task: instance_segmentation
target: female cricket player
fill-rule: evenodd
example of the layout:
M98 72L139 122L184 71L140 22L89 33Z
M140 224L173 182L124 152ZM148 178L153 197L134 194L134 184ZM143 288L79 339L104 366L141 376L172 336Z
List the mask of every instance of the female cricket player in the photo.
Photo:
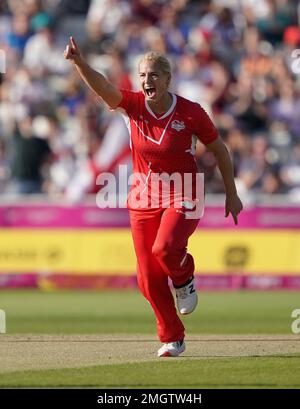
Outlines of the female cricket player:
M119 90L102 75L91 68L84 59L73 37L70 37L70 41L64 52L64 57L72 62L85 83L104 100L111 110L118 109L126 116L130 134L134 175L140 175L135 178L127 201L130 217L132 235L137 261L137 276L139 288L152 307L156 316L158 337L163 344L156 354L160 357L176 357L185 350L184 334L184 326L177 313L173 296L167 280L170 279L175 289L177 309L180 314L190 314L195 308L198 300L194 282L194 261L192 255L187 252L188 239L195 230L201 215L190 216L197 205L197 168L194 157L197 137L215 156L224 182L226 195L225 216L232 215L235 224L238 225L238 215L243 207L236 190L231 160L226 147L209 117L199 104L183 98L170 92L171 70L169 62L162 54L150 52L143 56L139 64L140 91ZM185 182L185 176L190 175L190 188L179 193L173 188L169 189L169 199L167 207L164 202L167 197L161 197L161 190L157 186L157 175L171 176L175 175Z

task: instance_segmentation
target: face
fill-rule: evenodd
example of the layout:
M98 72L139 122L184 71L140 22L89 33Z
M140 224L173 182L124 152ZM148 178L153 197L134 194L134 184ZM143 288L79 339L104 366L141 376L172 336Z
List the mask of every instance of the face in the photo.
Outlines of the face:
M159 102L162 98L167 93L170 80L170 74L163 72L160 68L155 62L151 61L141 61L139 68L139 76L141 88L144 93L146 100L153 103Z

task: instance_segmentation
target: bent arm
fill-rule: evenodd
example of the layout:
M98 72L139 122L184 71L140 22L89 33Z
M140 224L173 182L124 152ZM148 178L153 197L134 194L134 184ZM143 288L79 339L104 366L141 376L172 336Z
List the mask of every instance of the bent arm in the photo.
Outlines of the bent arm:
M220 137L210 144L206 145L207 147L215 156L224 182L226 195L225 214L226 218L231 212L233 218L236 225L238 224L238 214L242 211L243 207L242 203L237 194L234 178L234 173L231 159L228 151L226 146Z
M116 108L120 103L122 99L122 92L112 85L104 76L93 69L84 61L79 64L75 64L77 70L81 77L84 81L89 87L91 89L99 96L112 108Z
M104 75L100 74L89 66L82 56L80 50L73 37L70 37L70 41L65 50L64 55L65 59L70 60L75 66L79 74L86 84L112 108L116 108L122 100L122 93L107 80Z
M217 161L220 171L222 175L225 187L226 194L237 194L236 188L234 180L234 175L233 168L230 156L226 146L219 136L215 141L205 146L213 153Z

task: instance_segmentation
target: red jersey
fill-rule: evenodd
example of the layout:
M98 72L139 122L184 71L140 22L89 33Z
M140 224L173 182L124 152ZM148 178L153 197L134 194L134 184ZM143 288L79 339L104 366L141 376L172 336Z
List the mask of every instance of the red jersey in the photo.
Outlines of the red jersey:
M149 193L153 184L150 180L151 173L157 175L163 173L170 175L176 173L180 175L189 174L193 174L193 180L198 171L195 160L196 143L197 138L206 145L217 139L218 133L215 127L207 114L202 107L198 104L176 95L172 94L173 100L172 104L168 111L160 116L154 113L147 102L143 93L125 90L121 90L123 98L118 108L122 108L126 114L126 120L130 135L133 164L133 172L144 175L143 183L150 187ZM132 187L136 185L135 179ZM141 188L139 193L143 193Z

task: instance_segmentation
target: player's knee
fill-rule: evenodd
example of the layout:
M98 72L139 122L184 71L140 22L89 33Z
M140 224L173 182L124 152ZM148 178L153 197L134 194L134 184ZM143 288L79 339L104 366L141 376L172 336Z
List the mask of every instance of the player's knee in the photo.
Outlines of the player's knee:
M155 243L152 248L152 252L153 256L157 258L159 260L164 260L170 253L170 248L168 244L164 242L162 243Z

